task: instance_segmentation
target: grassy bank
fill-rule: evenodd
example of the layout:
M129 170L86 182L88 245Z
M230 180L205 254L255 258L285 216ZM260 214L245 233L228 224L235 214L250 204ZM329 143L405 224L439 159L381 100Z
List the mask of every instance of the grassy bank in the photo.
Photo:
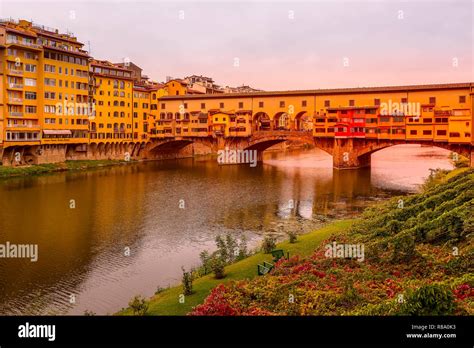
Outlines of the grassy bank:
M472 213L474 206L474 169L458 169L450 173L439 171L433 173L420 193L403 197L397 197L370 207L348 228L341 233L330 235L327 240L319 243L308 258L303 255L279 262L268 275L248 280L229 282L215 287L202 304L193 309L192 315L422 315L474 315L474 276L472 272L474 265L474 217Z
M82 170L106 167L130 162L115 160L79 160L77 161L67 161L63 163L44 164L16 167L12 167L0 166L0 178L5 178L21 176L31 176L63 171L69 171Z
M257 264L267 261L271 261L271 255L268 254L258 253L226 267L225 269L226 277L220 280L214 279L213 275L207 275L194 281L193 286L194 294L185 297L185 303L179 303L179 297L183 290L181 285L164 290L150 299L149 308L146 315L184 315L191 311L193 307L203 302L213 288L220 284L238 280L257 278ZM278 244L277 248L290 252L290 256L294 255L309 256L319 245L324 240L330 236L347 230L352 224L354 220L343 220L331 223L324 227L315 231L298 237L298 241L292 244L285 242ZM129 315L133 313L129 308L120 312L119 314Z

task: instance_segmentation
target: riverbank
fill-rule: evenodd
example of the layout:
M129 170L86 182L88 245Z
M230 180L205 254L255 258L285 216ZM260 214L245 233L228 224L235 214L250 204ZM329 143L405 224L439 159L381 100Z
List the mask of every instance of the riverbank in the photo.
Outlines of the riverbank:
M106 167L131 163L136 163L136 161L110 160L77 160L73 161L68 161L60 163L44 164L16 167L0 166L0 178L6 178L24 176L34 176L57 172L72 171L94 169Z
M226 278L219 280L214 278L212 274L207 275L197 279L193 283L193 289L194 293L185 297L184 303L180 303L179 298L183 291L182 286L180 285L166 289L157 294L150 299L147 315L185 315L190 312L192 308L202 303L209 294L213 288L220 284L238 280L251 279L257 277L257 264L261 264L264 261L270 262L272 258L271 254L264 254L260 252L242 260L225 267ZM302 235L298 236L298 241L295 243L284 242L277 244L277 248L281 249L293 255L309 256L319 244L330 236L347 230L352 224L354 220L340 220L329 224L315 231ZM121 315L131 315L132 311L128 307L117 314Z
M474 203L474 169L461 169L450 172L441 170L431 174L422 192L412 195L395 198L367 209L346 231L330 237L315 248L310 257L300 255L278 262L269 274L249 280L228 282L215 287L203 303L192 310L191 315L331 315L409 315L416 316L439 315L474 315L474 277L472 273L474 249L473 241L474 221L472 214Z
M297 243L281 242L275 248L290 252L291 260L278 263L271 273L261 277L257 276L257 265L264 261L271 262L271 255L259 253L225 267L226 278L218 280L211 275L196 279L193 284L194 293L182 298L183 289L180 285L163 290L149 300L146 315L276 315L394 315L473 314L474 278L468 277L469 259L473 252L472 241L468 237L472 232L472 211L473 197L467 188L473 184L474 172L466 167L449 171L441 171L429 178L422 192L376 204L370 208L358 219L336 221L310 233L299 236ZM326 245L336 242L351 245L364 245L366 254L359 260L348 260L344 258L328 258ZM288 294L294 295L296 305L288 305ZM121 310L118 315L133 315L130 308ZM429 303L442 303L431 308ZM453 255L454 247L460 255ZM434 301L425 298L432 296Z

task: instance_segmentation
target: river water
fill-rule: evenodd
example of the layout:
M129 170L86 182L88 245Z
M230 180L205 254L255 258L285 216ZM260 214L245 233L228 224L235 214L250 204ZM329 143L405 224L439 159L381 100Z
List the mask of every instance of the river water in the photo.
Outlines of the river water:
M133 295L151 296L157 288L180 283L182 265L187 268L198 265L200 251L213 249L215 235L229 233L237 237L246 236L250 246L255 246L266 232L281 234L288 229L307 232L321 225L323 221L357 215L371 202L417 190L432 168L452 168L446 150L415 145L402 145L380 151L372 155L372 169L337 171L332 169L332 158L318 149L265 153L264 163L254 168L244 165L218 166L215 158L204 157L171 161L137 163L82 172L58 173L39 177L15 178L0 181L0 244L37 244L39 252L38 262L32 262L28 259L0 258L0 314L83 314L86 309L99 314L111 314L125 307Z

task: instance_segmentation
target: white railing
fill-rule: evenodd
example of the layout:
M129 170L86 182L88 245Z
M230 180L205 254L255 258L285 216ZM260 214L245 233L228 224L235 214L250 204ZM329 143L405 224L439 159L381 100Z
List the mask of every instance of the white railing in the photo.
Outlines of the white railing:
M37 48L39 49L43 47L42 46L38 44L25 41L15 40L11 39L7 39L6 42L8 44L16 44L28 47Z
M21 70L15 69L11 69L10 67L9 71L11 74L22 75L23 75L23 71Z
M20 128L30 128L39 129L40 127L40 125L32 125L16 124L8 124L7 127Z

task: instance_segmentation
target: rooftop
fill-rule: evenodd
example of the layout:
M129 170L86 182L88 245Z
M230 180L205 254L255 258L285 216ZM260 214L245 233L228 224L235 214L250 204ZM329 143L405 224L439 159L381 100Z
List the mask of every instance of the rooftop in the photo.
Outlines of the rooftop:
M371 93L378 92L382 93L387 92L427 91L431 90L446 89L474 88L474 82L468 82L464 83L431 84L421 85L388 86L378 87L363 87L349 88L327 89L299 90L277 91L266 91L242 93L205 94L197 95L171 96L164 96L159 99L163 100L192 99L202 99L225 98L252 97L283 96L304 96L321 95Z

